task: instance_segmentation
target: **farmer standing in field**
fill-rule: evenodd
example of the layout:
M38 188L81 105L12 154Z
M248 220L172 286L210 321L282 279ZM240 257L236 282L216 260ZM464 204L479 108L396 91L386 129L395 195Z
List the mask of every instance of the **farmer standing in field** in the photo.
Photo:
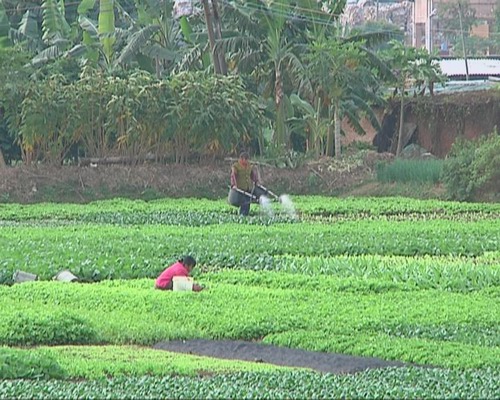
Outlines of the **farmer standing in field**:
M251 193L254 185L258 184L258 178L257 174L249 160L249 154L246 152L241 152L238 162L234 163L231 169L231 190L236 188L246 192ZM237 192L238 196L238 201L232 202L230 203L234 205L239 205L240 208L239 213L243 216L247 216L250 210L251 198Z
M173 277L188 277L189 275L196 265L196 260L188 255L183 257L175 263L170 266L162 272L155 282L155 288L162 290L173 290ZM198 292L204 289L199 284L193 283L193 291Z

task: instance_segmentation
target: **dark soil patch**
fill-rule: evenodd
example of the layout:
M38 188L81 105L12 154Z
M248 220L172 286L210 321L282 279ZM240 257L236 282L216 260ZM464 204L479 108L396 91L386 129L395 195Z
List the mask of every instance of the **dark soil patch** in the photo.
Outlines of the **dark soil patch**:
M221 199L227 196L230 180L230 170L232 161L214 161L207 165L145 164L130 166L126 165L68 166L57 167L40 164L30 167L24 166L8 167L0 171L0 203L5 202L34 203L46 201L86 203L90 201L120 197L148 200L165 197L173 198L190 197ZM262 182L266 186L278 194L311 194L338 195L373 178L375 164L379 161L388 159L389 155L369 152L357 159L347 159L342 161L326 158L303 164L293 169L275 167L265 163L260 163L258 169Z
M325 373L342 374L354 373L376 368L395 367L402 367L409 364L396 361L388 361L376 358L351 356L340 354L308 351L299 349L293 349L254 342L223 340L218 341L214 340L194 339L196 340L179 340L160 342L153 346L154 349L226 359L256 362L262 362L282 366L308 368Z

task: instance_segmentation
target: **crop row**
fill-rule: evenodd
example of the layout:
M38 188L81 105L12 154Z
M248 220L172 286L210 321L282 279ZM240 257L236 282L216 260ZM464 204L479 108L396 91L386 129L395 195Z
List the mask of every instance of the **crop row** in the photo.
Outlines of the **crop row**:
M0 344L15 346L47 344L151 344L162 340L197 338L256 340L287 347L369 356L451 368L471 368L498 367L500 362L499 331L500 310L495 306L499 293L498 286L467 294L430 290L410 292L396 288L380 292L344 290L354 281L344 278L324 277L302 287L298 281L299 276L280 273L240 271L236 276L207 274L199 278L208 288L199 294L154 291L152 280L110 281L92 284L67 284L55 282L28 283L0 287ZM365 288L376 287L376 281L367 280ZM268 287L258 281L262 275ZM290 288L284 287L289 278Z
M377 398L394 399L410 398L469 399L496 399L500 390L500 373L496 371L454 371L430 368L392 368L381 370L372 370L354 375L341 375L321 374L302 371L257 373L253 372L245 372L234 374L223 374L203 378L179 376L167 377L127 377L89 381L29 381L25 380L11 381L0 381L0 399L24 398L37 399L102 398L125 399L150 399L167 398L190 399L288 399L292 398L303 399L344 398L369 399Z
M136 200L115 199L90 203L85 205L52 203L28 205L12 204L0 204L0 221L58 220L122 224L155 223L177 225L204 225L238 221L242 223L254 223L269 224L269 216L260 214L257 206L253 206L253 214L262 217L242 219L237 216L236 209L228 205L225 200L187 199L167 199L148 202ZM295 207L303 219L314 218L318 220L359 219L382 217L393 219L411 219L415 220L426 219L450 219L464 221L488 219L496 219L500 217L500 206L496 204L463 203L401 198L348 198L344 199L314 196L297 196L293 198ZM284 213L286 209L275 202L271 207L276 213L275 220L281 221L290 219L288 214Z
M0 347L0 379L98 379L104 376L108 377L153 375L157 376L176 375L188 375L193 376L203 373L215 374L247 371L262 372L280 370L287 370L291 368L262 363L233 360L216 359L207 357L156 350L149 348L134 346L43 346L27 349Z
M465 223L450 221L435 220L431 221L396 222L384 221L355 221L332 224L301 223L295 224L277 224L268 226L250 225L243 228L238 224L228 224L200 227L185 227L154 225L136 226L121 226L86 224L66 226L5 226L0 231L0 238L2 257L0 261L0 283L10 283L15 269L36 273L43 279L49 279L62 269L69 269L79 277L90 280L99 280L113 278L128 278L154 277L164 268L166 263L185 253L192 253L201 265L213 268L232 268L286 270L304 261L300 257L320 257L303 263L312 266L317 262L318 266L325 265L323 259L338 256L382 255L387 256L459 256L474 257L492 254L493 261L489 264L498 264L498 250L500 243L500 221L480 221ZM498 276L495 269L491 278ZM485 280L490 279L488 272ZM480 267L478 271L487 270Z

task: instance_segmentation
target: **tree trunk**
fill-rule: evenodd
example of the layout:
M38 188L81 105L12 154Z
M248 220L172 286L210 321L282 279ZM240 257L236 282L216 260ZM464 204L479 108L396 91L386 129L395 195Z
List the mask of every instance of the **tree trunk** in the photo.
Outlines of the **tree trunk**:
M342 122L340 114L340 108L338 102L335 106L334 111L334 120L335 136L334 134L335 140L335 157L339 158L341 155L341 126Z
M211 12L209 7L208 0L202 0L208 36L209 40L212 57L212 59L214 66L214 70L215 74L220 74L221 70L219 62L219 58L215 46L215 39Z
M328 119L329 121L327 131L327 139L326 144L325 155L329 157L333 157L334 155L334 151L336 151L336 145L334 149L334 140L335 142L334 132L332 129L331 118L332 120L332 109L336 106L330 105L328 109ZM334 127L336 130L337 124L335 120L335 110L333 115L334 119Z
M215 28L215 36L217 40L222 40L222 30L217 0L211 0L212 4L213 14L213 20ZM222 48L218 46L217 50L217 54L219 62L220 69L221 75L227 75L227 65L224 52Z
M279 148L283 148L287 147L286 138L285 113L283 101L284 94L283 91L283 84L279 65L275 67L275 94L276 114L276 118L275 135L276 139L275 143Z
M404 117L404 88L402 88L401 94L400 111L399 124L398 143L397 141L396 157L399 157L402 150L403 143L403 139Z
M1 148L0 149L0 169L6 168L6 164Z
M321 144L320 137L321 129L320 131L321 117L321 99L318 95L317 97L316 112L316 126L314 130L313 129L314 135L312 141L313 151L316 158L320 158L319 157L321 153L320 142Z

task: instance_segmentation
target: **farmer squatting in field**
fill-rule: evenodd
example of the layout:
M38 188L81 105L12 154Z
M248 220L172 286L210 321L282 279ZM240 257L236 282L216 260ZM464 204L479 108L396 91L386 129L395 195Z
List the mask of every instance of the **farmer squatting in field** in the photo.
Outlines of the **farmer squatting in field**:
M155 283L155 288L162 290L173 290L173 277L189 277L189 275L196 265L196 260L192 256L186 255L163 271L157 279ZM193 283L192 290L196 292L202 291L203 287L196 283Z

